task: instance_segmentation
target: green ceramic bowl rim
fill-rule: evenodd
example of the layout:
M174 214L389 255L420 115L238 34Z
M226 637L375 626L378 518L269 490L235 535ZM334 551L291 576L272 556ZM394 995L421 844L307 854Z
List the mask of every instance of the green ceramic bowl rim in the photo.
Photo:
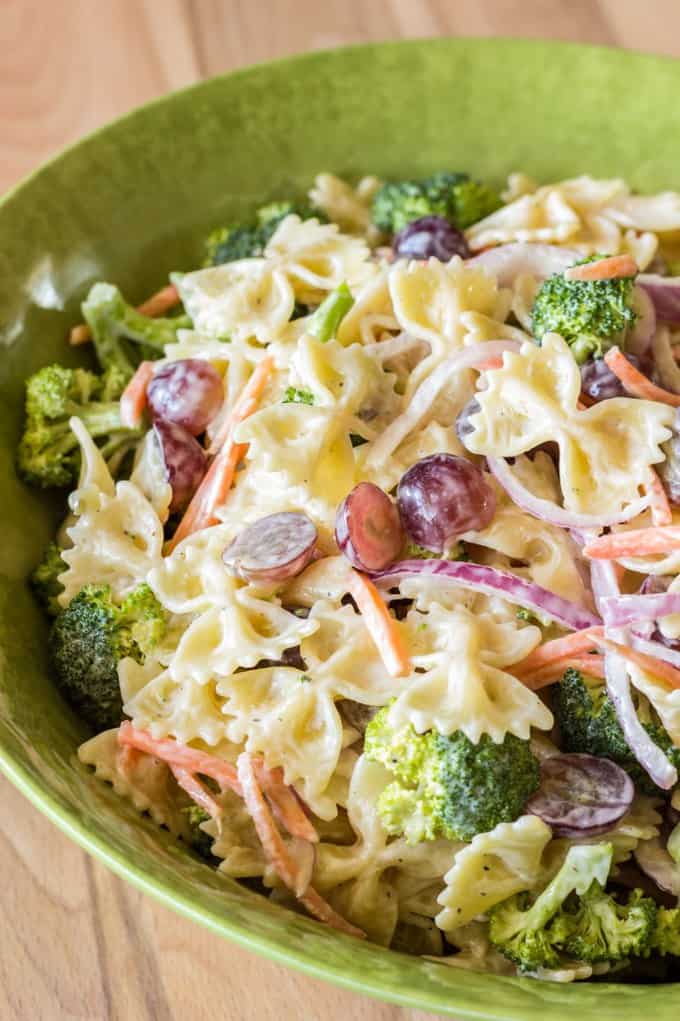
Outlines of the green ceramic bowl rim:
M175 891L169 892L163 880L151 878L121 853L113 851L108 841L93 835L71 810L59 804L57 798L45 791L39 782L12 752L0 745L0 771L43 814L78 845L101 861L116 874L169 908L222 936L277 963L283 964L307 975L359 993L402 1006L440 1012L454 1010L458 1017L483 1021L522 1021L522 1017L514 1006L502 1015L491 1013L480 1005L479 1010L442 1003L441 996L428 993L424 990L400 992L398 988L379 979L358 978L316 962L300 952L286 950L280 939L253 935L245 925L208 909L195 907L192 897ZM326 53L331 55L389 49L394 50L449 43L459 39L464 42L503 44L509 48L527 46L558 51L570 50L608 53L621 51L613 47L521 37L440 36L421 39L409 39L326 48L258 63L193 83L147 102L104 124L58 151L0 197L0 210L21 197L23 192L37 179L75 151L139 115L187 93L195 93L217 81L245 77L259 70L311 61ZM671 57L626 50L632 56L644 57L652 62L672 64L677 62ZM659 989L677 988L677 984L655 986Z

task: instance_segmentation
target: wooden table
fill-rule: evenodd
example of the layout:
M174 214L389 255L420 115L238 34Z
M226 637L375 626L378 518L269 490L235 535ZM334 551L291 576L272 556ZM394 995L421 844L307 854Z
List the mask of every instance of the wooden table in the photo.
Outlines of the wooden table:
M545 37L610 44L680 57L680 4L674 0L425 0L3 0L0 16L0 192L61 147L109 119L149 99L207 76L257 61L317 48L371 40L452 34ZM298 1021L425 1021L433 1015L383 1005L304 977L247 953L162 907L124 883L66 839L4 780L0 780L0 909L3 919L0 956L0 1021Z

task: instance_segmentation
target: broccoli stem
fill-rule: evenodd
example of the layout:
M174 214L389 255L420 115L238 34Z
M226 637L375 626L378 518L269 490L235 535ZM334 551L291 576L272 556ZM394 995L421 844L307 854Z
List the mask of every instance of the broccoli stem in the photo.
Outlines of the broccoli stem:
M345 316L353 306L354 301L347 283L343 283L328 296L316 310L310 318L306 331L323 343L335 337L338 327Z

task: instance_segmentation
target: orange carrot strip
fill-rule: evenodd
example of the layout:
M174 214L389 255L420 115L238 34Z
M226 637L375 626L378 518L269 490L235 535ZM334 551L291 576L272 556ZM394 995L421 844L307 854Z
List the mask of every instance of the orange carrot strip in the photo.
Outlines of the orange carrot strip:
M170 284L154 294L137 308L140 313L152 317L158 317L177 305L180 301L179 294L175 286ZM79 346L91 340L92 336L90 328L87 324L79 324L71 329L69 336L69 343L73 346Z
M120 400L120 416L122 425L128 428L135 428L141 423L146 404L147 388L155 372L155 363L151 361L142 361L122 393Z
M635 649L625 646L606 638L598 638L598 645L605 649L619 653L622 657L633 663L643 670L663 680L672 688L680 688L680 671L667 662Z
M652 521L654 526L667 526L672 524L673 519L671 507L666 492L660 479L656 471L650 467L650 479L647 489L650 496L650 505Z
M218 818L221 811L220 806L193 773L182 767L171 765L171 770L178 784L192 799L198 805L203 809L214 819Z
M639 268L631 255L623 254L600 259L596 261L571 267L564 272L565 279L576 281L587 281L617 279L635 276L639 272Z
M266 856L285 885L297 896L299 872L296 862L292 859L278 830L256 778L253 761L247 753L242 753L239 757L237 765L238 776L243 792L244 801L252 820ZM310 886L299 898L301 902L311 914L338 930L359 938L364 938L365 934L336 913L326 901Z
M615 346L608 351L604 358L605 363L621 382L627 391L634 396L666 404L675 407L680 407L680 395L669 392L657 386L627 360L619 348Z
M360 572L350 569L349 593L353 597L389 674L394 677L406 676L411 670L411 661L395 620L390 614L386 605L377 589L370 579Z
M604 657L600 655L583 655L585 656L568 657L550 664L532 674L524 675L520 678L523 683L532 690L539 690L560 680L568 669L572 668L589 675L604 679L605 675L604 666Z
M137 729L128 720L120 725L118 732L118 742L122 745L129 745L192 774L202 774L215 780L220 786L229 788L241 796L240 785L235 767L231 764L219 758L189 747L169 738L155 739L146 731Z
M582 547L584 555L591 559L615 559L621 557L641 556L670 553L680 548L680 525L663 526L617 532L599 537Z
M539 646L523 660L513 666L511 671L520 678L533 674L549 665L556 663L568 658L578 657L596 648L597 644L595 638L603 634L603 627L596 626L571 633L563 637L549 641Z
M278 820L286 829L289 834L312 843L316 843L320 840L313 825L305 813L293 790L283 782L283 771L279 768L269 770L261 759L253 758L253 763L258 783L266 795Z
M196 491L167 548L169 553L188 535L217 523L214 509L224 502L231 486L237 466L247 451L249 445L234 443L232 436L234 427L255 411L274 364L272 357L266 357L256 368L237 401L223 429L224 439L208 471Z

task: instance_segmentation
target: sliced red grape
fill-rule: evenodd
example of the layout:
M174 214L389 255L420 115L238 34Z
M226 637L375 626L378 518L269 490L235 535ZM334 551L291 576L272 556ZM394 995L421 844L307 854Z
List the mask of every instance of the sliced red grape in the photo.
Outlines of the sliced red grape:
M204 475L207 467L207 460L205 450L188 431L178 424L160 419L154 422L154 431L159 444L165 467L167 479L172 489L173 496L170 508L171 513L178 513L185 509Z
M165 364L155 373L147 389L147 404L153 420L162 419L182 426L194 436L202 433L221 407L225 395L221 376L209 362L201 359L185 359Z
M403 526L412 541L433 552L443 552L450 548L460 535L469 531L480 531L489 525L495 513L496 501L495 494L479 467L462 457L442 453L432 455L417 462L402 476L397 489L397 502Z
M613 828L629 809L635 793L633 782L622 768L610 760L589 755L575 753L552 756L541 762L541 786L526 804L526 811L539 817L552 828L554 835L567 837L596 836Z
M335 534L337 545L353 566L361 571L380 570L388 566L398 558L404 543L404 535L398 510L387 494L373 483L361 482L354 488L340 505L336 513Z
M395 237L392 244L393 250L398 257L420 260L425 260L431 257L447 262L456 254L465 259L470 257L470 251L464 234L453 226L446 218L434 215L419 218L406 225Z
M273 582L286 580L300 573L312 559L317 541L317 529L311 520L302 512L281 512L263 517L249 526L235 538L223 553L223 560L232 572L247 580Z
M602 400L623 396L627 396L627 392L619 379L614 374L603 359L592 359L585 362L581 367L582 391L592 399L598 402ZM635 367L639 367L639 360L635 355L627 354L627 359Z

